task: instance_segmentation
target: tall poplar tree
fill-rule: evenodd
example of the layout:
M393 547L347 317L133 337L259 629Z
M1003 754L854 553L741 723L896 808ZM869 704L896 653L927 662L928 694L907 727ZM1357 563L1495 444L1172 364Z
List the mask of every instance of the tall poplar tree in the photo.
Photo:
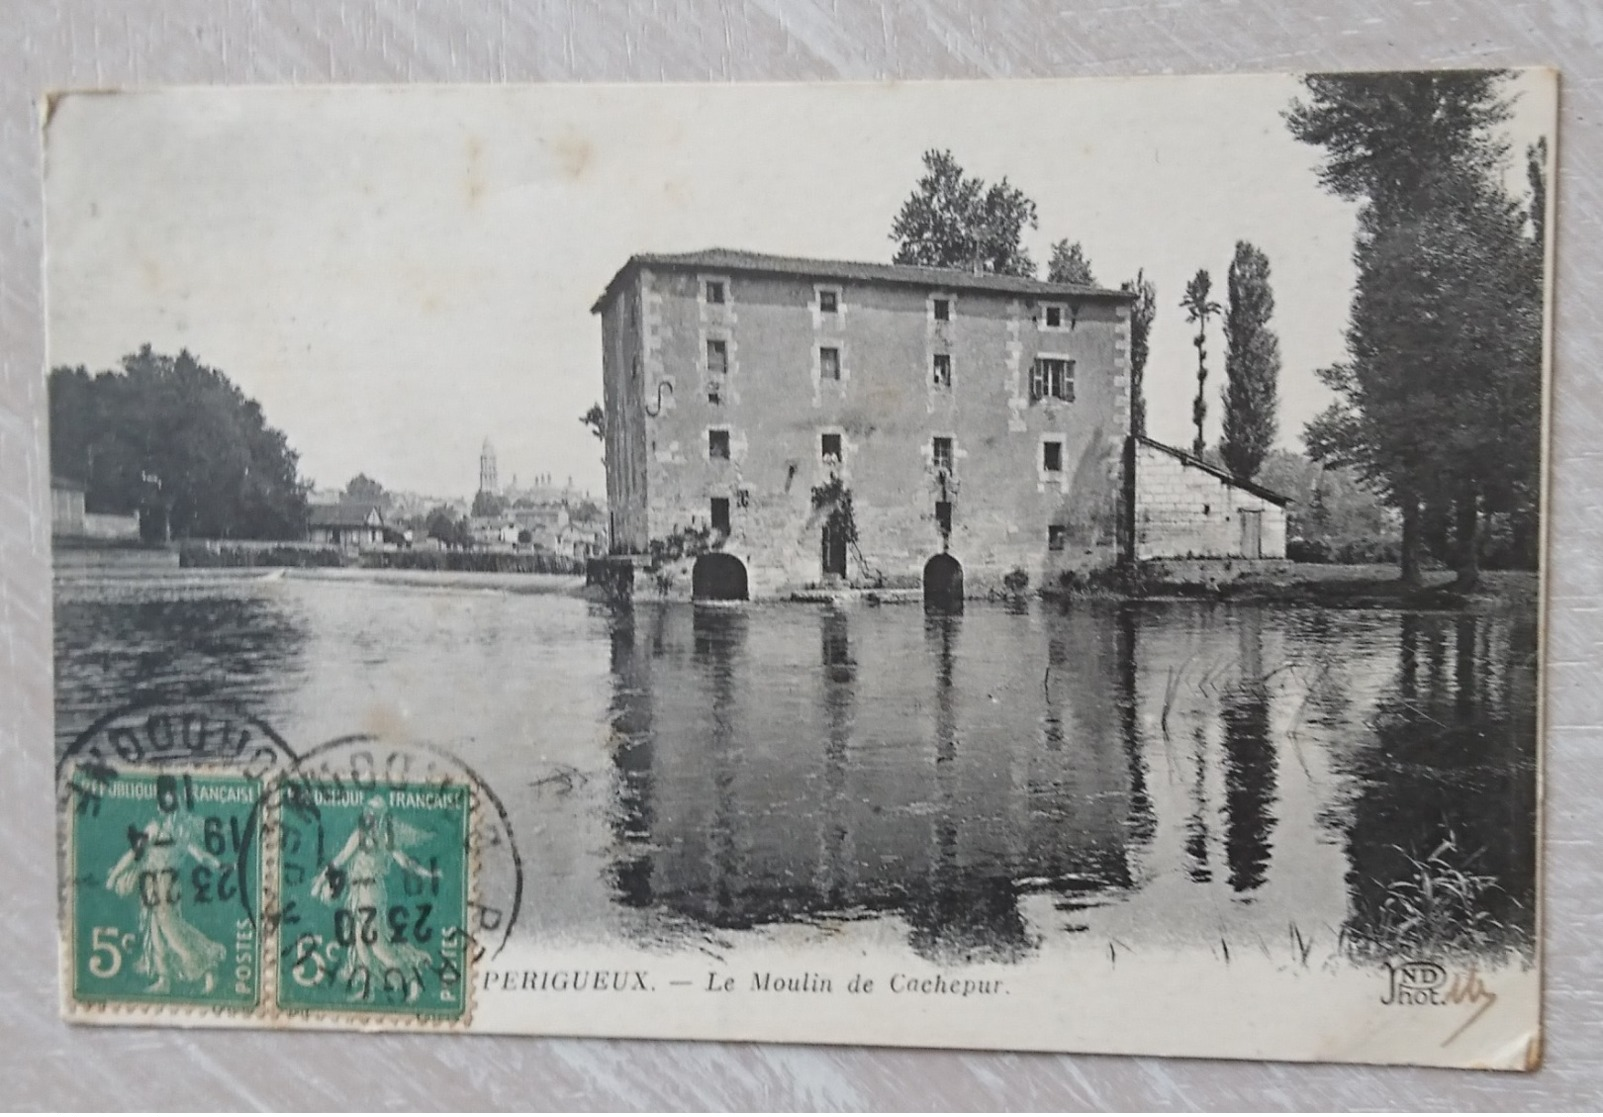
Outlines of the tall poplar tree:
M1237 477L1250 480L1258 472L1277 435L1278 383L1281 362L1277 334L1268 326L1274 307L1268 258L1259 248L1245 241L1238 241L1227 276L1227 304L1224 312L1225 366L1222 455L1226 465Z
M1144 274L1144 270L1139 270L1135 280L1124 284L1124 289L1131 291L1137 296L1131 310L1130 347L1131 428L1133 434L1144 435L1146 431L1146 408L1144 394L1144 374L1150 350L1150 337L1157 310L1156 287Z
M1211 279L1207 269L1199 269L1188 283L1180 306L1186 313L1186 320L1196 324L1197 328L1193 341L1198 356L1197 393L1193 403L1193 420L1196 430L1192 453L1199 458L1203 457L1206 447L1204 431L1207 408L1205 391L1207 375L1206 352L1206 330L1209 319L1220 310L1219 304L1211 299Z

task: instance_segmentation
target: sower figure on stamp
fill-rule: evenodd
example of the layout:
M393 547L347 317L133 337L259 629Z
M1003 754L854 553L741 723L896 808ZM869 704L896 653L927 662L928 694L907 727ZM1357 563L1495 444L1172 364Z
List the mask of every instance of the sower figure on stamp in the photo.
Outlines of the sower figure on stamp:
M226 948L192 925L182 912L183 867L190 858L216 871L221 862L200 843L197 824L191 815L174 812L160 816L131 838L131 847L108 872L107 887L119 896L138 896L140 952L134 971L156 979L146 992L163 993L171 991L174 983L200 983L204 992L210 993L216 984L216 970L226 956Z
M338 908L348 919L343 935L336 914L336 940L347 948L346 958L335 974L357 998L367 1000L375 983L384 988L405 987L407 1001L415 1000L421 991L423 970L433 967L428 952L389 933L387 921L389 906L386 878L391 860L407 872L426 880L438 879L439 872L415 860L404 847L428 840L428 834L391 817L384 795L371 796L355 828L339 852L319 874L311 889L315 897Z

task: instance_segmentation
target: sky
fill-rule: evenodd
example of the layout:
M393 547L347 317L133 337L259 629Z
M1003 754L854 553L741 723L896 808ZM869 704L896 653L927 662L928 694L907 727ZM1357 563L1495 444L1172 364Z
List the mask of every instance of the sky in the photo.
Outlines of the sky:
M1314 371L1340 358L1352 284L1353 206L1322 192L1315 177L1320 152L1292 140L1280 115L1301 89L1292 75L941 83L317 87L178 89L59 100L46 131L46 267L49 363L106 368L147 342L161 352L187 348L254 397L300 455L302 473L327 489L365 472L391 489L455 497L476 489L481 442L494 442L502 483L548 473L599 494L605 489L599 444L577 418L602 395L599 321L588 308L630 254L727 247L790 255L889 261L891 220L920 177L925 149L948 148L970 175L1009 180L1037 202L1040 224L1025 240L1042 269L1056 239L1082 241L1099 282L1112 287L1143 269L1159 294L1145 383L1151 435L1189 446L1196 352L1178 304L1187 278L1207 267L1220 300L1236 240L1254 242L1269 256L1282 356L1280 444L1297 448L1303 424L1331 401ZM1514 152L1552 129L1554 87L1544 73L1515 79ZM1208 442L1219 438L1224 345L1217 323L1209 336Z

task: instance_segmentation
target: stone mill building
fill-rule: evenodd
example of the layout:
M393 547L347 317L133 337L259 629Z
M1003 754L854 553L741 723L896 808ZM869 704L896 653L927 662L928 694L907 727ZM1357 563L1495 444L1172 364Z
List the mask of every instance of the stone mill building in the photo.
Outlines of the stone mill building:
M937 596L971 595L1024 577L1032 589L1063 574L1163 552L1173 530L1201 539L1183 508L1219 507L1221 551L1231 552L1224 522L1241 494L1281 524L1239 543L1266 556L1284 548L1283 499L1244 490L1219 471L1152 441L1130 438L1129 292L954 270L795 258L713 249L677 255L635 255L617 272L593 308L602 322L606 461L613 550L651 568L658 589L675 596L755 598L844 584L918 588ZM1138 463L1160 458L1165 514L1141 528ZM1191 481L1209 494L1193 501L1184 495Z

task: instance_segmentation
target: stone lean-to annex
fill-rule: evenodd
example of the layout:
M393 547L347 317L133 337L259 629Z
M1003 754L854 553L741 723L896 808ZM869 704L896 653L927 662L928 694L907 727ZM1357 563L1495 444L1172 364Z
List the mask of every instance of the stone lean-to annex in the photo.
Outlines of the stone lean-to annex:
M1130 440L1129 292L954 270L793 258L712 248L679 255L635 255L618 271L592 309L602 322L606 462L613 552L650 568L652 590L672 596L765 597L830 586L933 587L951 595L1054 583L1066 572L1109 567L1130 554L1128 494L1142 492L1134 472L1152 467L1151 490L1176 506L1149 524L1147 552L1163 551L1174 530L1169 518L1195 502L1185 496L1200 478L1220 492L1220 532L1245 493L1266 521L1280 508L1279 522L1255 535L1262 557L1284 553L1284 502L1154 442ZM1214 555L1247 554L1220 541Z
M1131 557L1138 561L1180 558L1284 558L1286 553L1288 498L1248 481L1234 477L1226 470L1183 451L1138 435L1132 441L1136 533Z

